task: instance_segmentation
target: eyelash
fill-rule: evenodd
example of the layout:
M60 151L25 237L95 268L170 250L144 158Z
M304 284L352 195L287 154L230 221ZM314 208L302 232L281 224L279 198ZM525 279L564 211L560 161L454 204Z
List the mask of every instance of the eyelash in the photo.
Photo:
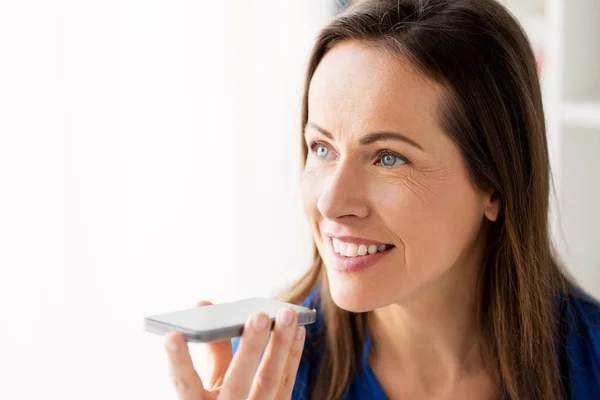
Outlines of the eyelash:
M393 152L389 150L380 150L377 155L377 163L380 163L382 158L387 155L390 155L398 158L405 162L405 164L409 164L409 160L405 157L397 153ZM311 141L309 144L309 148L311 152L315 152L317 147L319 146L323 146L328 148L329 149L328 145L324 143L316 141Z

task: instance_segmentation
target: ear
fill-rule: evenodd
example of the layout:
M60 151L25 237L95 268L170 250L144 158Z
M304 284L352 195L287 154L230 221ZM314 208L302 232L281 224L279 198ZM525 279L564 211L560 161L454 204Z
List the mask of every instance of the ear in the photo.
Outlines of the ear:
M501 201L499 196L497 192L493 191L485 194L484 202L483 207L484 205L484 214L487 219L493 222L497 221L500 211Z

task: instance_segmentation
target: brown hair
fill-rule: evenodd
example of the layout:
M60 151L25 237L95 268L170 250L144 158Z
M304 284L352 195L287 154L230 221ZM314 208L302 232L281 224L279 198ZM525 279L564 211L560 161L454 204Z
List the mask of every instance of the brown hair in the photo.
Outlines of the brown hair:
M490 230L486 255L483 260L478 283L479 303L478 318L489 354L495 362L494 373L511 399L541 398L547 400L562 398L562 389L555 354L557 323L552 306L554 297L565 290L567 280L554 254L548 227L550 170L540 87L534 55L522 28L506 9L493 0L365 0L351 7L328 24L318 36L308 66L302 106L302 129L306 124L308 115L308 90L312 76L325 53L342 40L357 40L386 52L399 55L409 60L427 77L442 84L448 93L438 110L442 127L462 151L473 180L481 189L492 190L501 201L501 214ZM282 297L287 301L299 303L318 285L325 322L324 352L322 365L313 387L312 399L340 399L360 364L368 313L352 313L341 309L332 302L322 260L315 246L313 267ZM303 160L308 153L303 141Z

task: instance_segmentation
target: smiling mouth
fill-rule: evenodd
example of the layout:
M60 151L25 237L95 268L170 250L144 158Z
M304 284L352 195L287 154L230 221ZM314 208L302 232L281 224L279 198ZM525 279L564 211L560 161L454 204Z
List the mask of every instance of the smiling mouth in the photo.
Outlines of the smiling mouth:
M334 238L331 238L334 250L338 254L344 257L350 258L359 257L385 252L391 250L396 246L389 244L382 244L378 245L372 244L371 245L355 243L350 243L344 242Z

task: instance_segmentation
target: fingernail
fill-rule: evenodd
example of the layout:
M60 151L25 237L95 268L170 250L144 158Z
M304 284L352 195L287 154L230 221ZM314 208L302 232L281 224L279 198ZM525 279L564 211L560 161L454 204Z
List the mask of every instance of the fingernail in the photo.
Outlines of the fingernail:
M304 334L304 329L303 327L299 327L296 329L295 338L297 340L301 340L303 338Z
M263 315L258 315L253 317L253 325L254 329L258 331L263 330L266 328L268 321L267 322L268 319Z
M291 323L293 319L294 313L291 309L287 308L283 309L278 312L278 318L281 322L284 325L289 326Z

